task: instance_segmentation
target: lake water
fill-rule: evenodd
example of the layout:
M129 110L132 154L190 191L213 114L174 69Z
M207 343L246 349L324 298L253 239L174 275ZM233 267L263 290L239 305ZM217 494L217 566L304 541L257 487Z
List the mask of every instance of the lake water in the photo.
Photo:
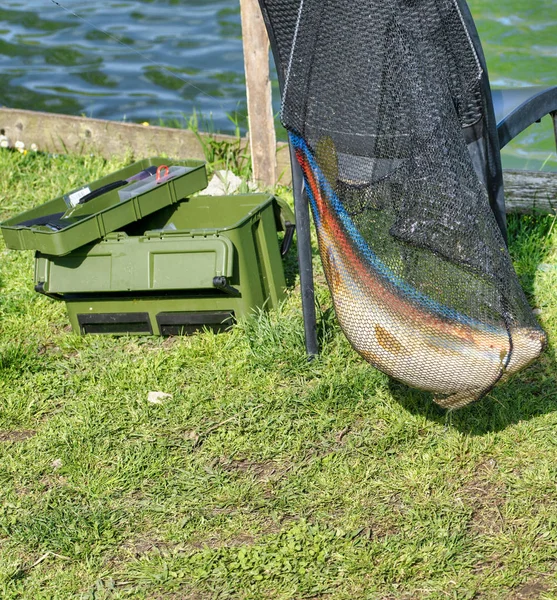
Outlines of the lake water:
M185 122L194 109L210 121L215 130L231 131L233 126L227 115L236 113L243 124L246 110L239 5L237 0L60 0L61 7L48 0L2 0L0 8L0 105L117 120L157 123ZM557 0L471 0L470 5L478 25L494 86L557 85ZM506 162L532 168L557 168L550 119L545 119L543 123L530 130L506 152Z

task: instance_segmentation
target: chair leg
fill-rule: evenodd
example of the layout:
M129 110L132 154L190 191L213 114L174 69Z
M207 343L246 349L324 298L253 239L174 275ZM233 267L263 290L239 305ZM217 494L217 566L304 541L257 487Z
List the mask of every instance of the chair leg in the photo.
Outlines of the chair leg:
M295 208L297 243L300 278L301 295L305 334L306 350L310 361L319 354L317 335L316 314L312 259L309 205L307 196L303 190L303 177L296 160L292 160L293 187L295 202Z
M550 113L551 116L553 121L554 130L556 146L556 152L557 150L557 111L555 111Z

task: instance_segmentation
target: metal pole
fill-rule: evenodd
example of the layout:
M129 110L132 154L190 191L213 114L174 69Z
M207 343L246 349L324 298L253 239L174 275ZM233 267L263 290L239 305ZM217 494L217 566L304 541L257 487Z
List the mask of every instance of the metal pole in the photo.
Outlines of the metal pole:
M303 176L291 147L292 180L295 202L295 208L297 243L302 307L304 323L306 349L309 360L314 359L319 353L317 334L315 299L312 260L311 235L308 197L303 190Z
M555 111L550 113L551 117L552 117L554 130L556 146L556 152L557 150L557 111Z
M308 199L304 192L303 175L291 145L289 146L296 222L296 229L301 296L306 348L309 360L315 359L319 352L317 333L315 299L312 261L311 234ZM267 30L277 70L281 95L284 89L285 65L282 63L277 43L264 0L259 0L263 17Z

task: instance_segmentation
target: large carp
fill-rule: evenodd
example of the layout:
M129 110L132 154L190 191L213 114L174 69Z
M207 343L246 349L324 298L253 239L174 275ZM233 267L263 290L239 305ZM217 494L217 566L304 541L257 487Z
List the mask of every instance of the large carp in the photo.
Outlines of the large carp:
M542 329L531 327L513 327L504 323L499 326L485 324L442 305L405 283L384 264L370 248L358 231L329 181L337 176L334 153L329 150L316 160L303 139L291 133L291 140L303 172L318 234L320 252L339 323L353 347L368 361L382 371L410 386L432 392L436 403L443 407L454 409L479 399L500 380L520 370L539 356L547 343Z

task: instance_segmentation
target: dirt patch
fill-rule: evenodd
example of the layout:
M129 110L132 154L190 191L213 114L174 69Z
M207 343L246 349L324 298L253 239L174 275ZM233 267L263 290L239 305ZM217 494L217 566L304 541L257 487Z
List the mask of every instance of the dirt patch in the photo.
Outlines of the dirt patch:
M138 557L153 551L157 551L163 555L168 553L177 545L160 540L141 537L134 539L127 539L122 545L122 549L133 554L134 556Z
M36 431L30 430L22 430L20 431L0 431L0 443L5 442L21 442L30 439L36 435Z
M288 466L278 465L273 461L265 461L259 462L243 459L241 460L231 460L221 461L219 464L222 469L228 472L233 472L249 474L253 476L258 482L266 482L272 479L276 476L280 477L282 475L288 470Z
M485 476L492 473L497 471L498 467L496 460L492 458L489 458L484 461L477 464L475 468L476 474Z
M463 503L473 509L469 528L472 533L479 535L493 535L499 533L503 530L505 523L501 508L505 505L506 489L503 483L493 481L492 476L497 468L497 464L492 458L476 466L475 473L471 480L461 488L459 496Z
M363 534L367 539L381 542L385 540L386 538L395 536L400 534L400 529L395 526L394 524L386 522L387 523L372 522L370 527L366 528Z
M404 518L407 508L403 501L401 494L396 493L385 499L380 501L386 503L389 509L379 517L376 513L375 504L378 499L371 499L363 505L370 515L376 515L364 523L359 536L367 539L382 542L387 538L395 536L401 533L400 525ZM336 523L341 522L342 517L336 520ZM331 526L337 526L334 522Z
M53 343L48 343L40 345L39 345L37 353L40 356L47 354L58 354L62 353L62 349L60 347Z
M547 585L541 578L524 584L512 592L508 600L537 600L545 592L550 589Z
M240 534L225 540L224 546L227 547L250 546L255 544L257 540L255 536L248 534Z
M504 486L485 481L478 480L474 480L464 487L465 494L464 495L472 509L472 515L470 525L471 532L480 535L492 535L500 533L504 527L504 518L501 509L505 502L504 497L505 491Z
M473 566L472 571L475 575L480 575L483 577L487 577L491 573L498 569L502 569L504 567L504 563L500 555L492 555L484 560L480 561Z
M15 486L15 491L18 496L27 496L33 494L39 494L43 495L47 492L56 488L60 488L66 486L68 482L67 478L63 476L49 475L51 476L46 476L34 481L32 485L19 486Z
M216 507L210 510L210 514L213 516L217 516L221 515L232 516L236 515L239 511L239 509L238 508L230 507Z
M168 542L159 539L144 537L133 538L125 541L122 545L122 550L138 558L143 555L154 553L163 556L169 556L177 552L187 554L202 551L207 549L212 550L223 548L231 548L241 546L249 546L254 545L257 541L258 537L250 534L240 534L228 537L224 537L217 534L213 534L209 536L180 543Z
M194 591L184 587L185 588L181 588L180 592L172 593L168 593L152 595L148 595L147 598L149 600L206 600L214 596L210 594L204 594L200 592Z
M391 595L381 597L381 600L418 600L424 596L415 592L409 592L407 593L403 593L400 595L395 596Z
M54 475L45 476L39 479L40 484L43 486L41 491L43 492L49 491L56 488L62 487L67 485L68 481L66 477L60 475L56 475L52 474Z
M166 337L165 337L161 345L163 349L168 349L173 347L178 342L179 338L176 336L168 336Z
M216 535L197 540L194 540L187 542L181 546L181 550L186 553L203 551L207 549L214 550L224 548L232 548L242 546L253 546L257 541L257 537L249 534L240 534L230 537L223 537Z

